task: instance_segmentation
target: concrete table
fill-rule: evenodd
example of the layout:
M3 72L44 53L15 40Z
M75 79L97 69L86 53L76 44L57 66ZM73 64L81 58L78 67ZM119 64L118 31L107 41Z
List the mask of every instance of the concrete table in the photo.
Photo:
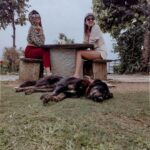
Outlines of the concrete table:
M46 45L41 46L46 49L44 50L50 50L51 66L52 73L55 75L60 75L66 77L72 76L74 74L75 68L76 55L76 51L81 50L93 49L94 48L93 44L50 44ZM81 78L83 75L83 71L81 68L81 74L80 72Z

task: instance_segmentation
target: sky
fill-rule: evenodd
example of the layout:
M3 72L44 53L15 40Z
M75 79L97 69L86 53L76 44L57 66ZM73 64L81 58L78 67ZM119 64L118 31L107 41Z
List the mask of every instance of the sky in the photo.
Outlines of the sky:
M30 11L29 12L34 9L38 11L40 13L42 20L42 24L44 31L44 32L46 39L45 44L54 44L54 43L58 38L59 33L64 33L68 38L73 39L74 39L75 43L82 43L83 39L83 23L84 17L88 12L92 12L92 0L41 0L30 0L28 4L32 5L31 6L28 10ZM26 37L27 39L28 30L30 26L30 25L29 21L25 26L21 26L17 25L16 28L16 45L18 49L21 47L25 49L27 42ZM12 28L13 27L9 26L4 30L0 30L0 58L2 58L2 51L3 51L5 47L11 47L12 45ZM117 55L112 52L113 46L112 48L113 41L109 34L105 34L103 35L107 49L108 57L108 59L116 59Z

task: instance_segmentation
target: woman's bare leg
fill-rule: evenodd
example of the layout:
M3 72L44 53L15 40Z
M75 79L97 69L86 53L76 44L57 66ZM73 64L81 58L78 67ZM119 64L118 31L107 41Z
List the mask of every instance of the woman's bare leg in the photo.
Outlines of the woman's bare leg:
M101 54L99 52L95 51L87 51L83 50L81 51L77 51L76 60L76 65L75 72L73 76L79 78L80 77L80 73L82 62L82 58L89 60L100 59L102 59Z

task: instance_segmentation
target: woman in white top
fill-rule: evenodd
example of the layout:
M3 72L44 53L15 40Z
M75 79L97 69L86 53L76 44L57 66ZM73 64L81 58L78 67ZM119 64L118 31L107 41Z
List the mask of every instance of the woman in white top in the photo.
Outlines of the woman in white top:
M82 58L85 59L89 60L102 59L106 59L107 55L107 54L104 42L102 35L102 33L97 23L96 25L95 19L95 15L94 17L93 13L89 13L85 16L84 23L84 43L90 44L94 44L94 50L85 50L77 51L76 64L75 72L73 76L78 78L80 75L80 71L82 63Z

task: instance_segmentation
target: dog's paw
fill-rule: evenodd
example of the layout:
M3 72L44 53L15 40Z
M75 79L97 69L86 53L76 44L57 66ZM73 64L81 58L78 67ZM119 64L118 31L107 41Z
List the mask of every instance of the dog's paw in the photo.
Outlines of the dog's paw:
M56 102L60 101L59 100L58 96L52 96L51 99L52 101Z
M49 94L43 94L42 96L41 94L40 100L48 99L53 95Z
M34 91L34 89L29 89L25 91L25 95L29 95L33 93Z
M41 96L40 99L40 100L44 101L43 102L44 107L49 101L52 101L52 95L50 94L45 94Z
M59 95L52 96L52 100L56 102L62 101L66 96L64 93L60 93Z

